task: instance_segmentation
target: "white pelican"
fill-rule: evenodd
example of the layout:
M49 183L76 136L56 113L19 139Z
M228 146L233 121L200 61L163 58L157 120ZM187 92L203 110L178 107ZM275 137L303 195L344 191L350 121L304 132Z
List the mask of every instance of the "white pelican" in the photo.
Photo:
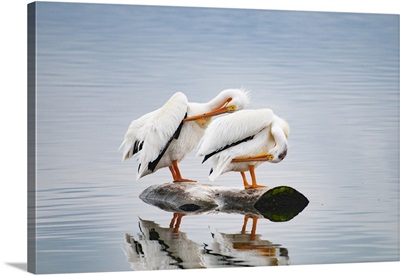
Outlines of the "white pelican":
M184 94L180 92L175 93L161 108L132 121L126 133L120 149L123 147L123 160L128 159L135 155L139 163L137 179L152 173L161 168L165 167L169 167L174 182L192 181L182 178L178 164L199 142L213 116L242 109L248 104L248 92L242 89L228 89L221 92L213 99L206 103L197 103L189 102Z
M254 168L266 161L273 163L277 163L284 159L287 153L288 144L287 140L289 132L289 126L287 122L276 115L269 109L259 109L257 110L242 110L228 116L219 118L213 121L207 128L199 146L197 156L204 156L203 163L209 159L212 161L212 168L210 172L209 179L213 181L220 175L226 172L233 171L240 171L245 189L249 188L266 187L257 184ZM246 181L245 171L250 171L252 181L251 185Z

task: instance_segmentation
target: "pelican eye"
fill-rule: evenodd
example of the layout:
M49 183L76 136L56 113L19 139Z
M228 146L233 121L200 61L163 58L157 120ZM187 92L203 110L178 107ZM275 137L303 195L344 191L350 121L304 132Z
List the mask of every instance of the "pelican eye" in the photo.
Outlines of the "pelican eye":
M235 105L230 106L226 107L226 110L229 112L235 111L237 108L237 106Z
M282 153L277 157L281 160L282 160L286 157L288 149L287 151L287 148L285 148Z

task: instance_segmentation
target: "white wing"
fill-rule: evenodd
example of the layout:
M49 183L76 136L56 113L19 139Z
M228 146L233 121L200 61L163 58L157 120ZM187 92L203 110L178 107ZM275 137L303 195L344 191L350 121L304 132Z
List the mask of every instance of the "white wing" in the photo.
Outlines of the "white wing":
M252 136L253 136L269 125L270 125L273 120L273 111L269 109L260 109L256 110L242 110L214 120L210 124L206 130L202 140L201 141L197 155L200 156L206 156L212 154Z
M146 170L149 163L155 161L163 150L169 143L180 126L186 114L188 104L186 96L182 93L178 92L173 95L161 108L157 110L145 115L138 119L132 122L128 129L121 147L124 146L123 159L127 159L139 152L138 157L139 163L140 163L139 176Z
M121 145L118 150L120 150L123 146L123 154L122 159L123 161L128 159L135 155L140 151L139 148L141 149L142 145L140 145L140 142L143 141L143 137L139 137L139 132L140 130L153 115L154 117L155 113L159 110L157 110L146 114L139 118L131 122L131 123L124 137L124 139Z

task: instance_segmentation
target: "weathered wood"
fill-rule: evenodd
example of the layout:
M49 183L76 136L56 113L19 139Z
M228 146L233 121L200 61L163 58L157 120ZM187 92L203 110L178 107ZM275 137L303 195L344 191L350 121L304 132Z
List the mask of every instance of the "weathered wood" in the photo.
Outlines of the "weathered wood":
M167 183L150 186L141 193L140 197L144 202L158 207L166 211L170 212L192 214L200 214L217 212L236 213L258 217L263 217L277 222L290 220L303 210L309 203L308 199L302 194L293 188L286 186L281 186L273 188L241 189L236 189L231 187L197 183L185 182L183 183Z

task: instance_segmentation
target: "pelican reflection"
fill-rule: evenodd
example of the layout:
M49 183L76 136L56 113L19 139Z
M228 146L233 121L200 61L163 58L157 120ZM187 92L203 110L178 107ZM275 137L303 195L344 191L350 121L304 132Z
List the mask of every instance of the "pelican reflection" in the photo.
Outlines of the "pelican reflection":
M267 240L262 239L261 235L256 234L256 230L258 219L258 217L245 216L241 232L240 233L228 234L215 231L212 232L213 239L214 241L211 247L214 255L221 255L218 257L213 258L210 260L226 261L228 265L253 266L266 266L289 265L289 259L288 250L282 247L278 244L275 244ZM249 219L252 219L252 226L249 232L245 230ZM226 259L234 259L234 263L228 260Z
M245 216L243 224L239 233L230 234L219 232L216 230L210 230L210 239L200 244L190 240L185 232L180 231L180 227L182 219L185 215L181 213L174 213L168 227L163 227L153 221L140 219L138 224L140 232L137 236L126 234L126 240L125 253L128 261L133 270L153 270L186 269L211 268L227 266L260 266L288 264L289 259L287 250L267 240L263 240L261 235L256 234L256 226L258 218ZM253 219L253 223L250 232L246 231L246 227L249 219Z
M186 215L187 214L178 213L174 213L170 223L170 226L168 227L172 228L174 233L178 233L179 231L180 226L182 218L182 217Z
M289 264L288 250L265 239L257 233L257 226L260 219L276 222L286 222L297 216L308 204L308 199L298 191L288 186L279 186L274 188L242 189L237 189L207 184L196 184L188 182L177 184L169 183L153 185L144 190L139 197L146 203L172 214L169 224L164 227L153 221L140 219L138 224L140 232L137 236L128 234L126 240L126 255L133 270L180 269L188 269L230 266L251 266L284 265ZM220 213L232 214L244 216L243 222L238 227L238 233L226 233L211 229L209 240L202 240L200 244L189 239L186 233L182 231L182 224L189 222L183 217L190 216L194 218L199 215ZM247 230L249 225L252 221L251 229Z
M126 247L125 252L128 260L133 270L155 270L178 269L186 269L205 268L201 246L189 239L185 233L178 230L179 224L176 229L171 222L170 227L162 227L153 221L139 219L139 226L140 234L136 237L126 233ZM175 221L179 218L177 215Z

